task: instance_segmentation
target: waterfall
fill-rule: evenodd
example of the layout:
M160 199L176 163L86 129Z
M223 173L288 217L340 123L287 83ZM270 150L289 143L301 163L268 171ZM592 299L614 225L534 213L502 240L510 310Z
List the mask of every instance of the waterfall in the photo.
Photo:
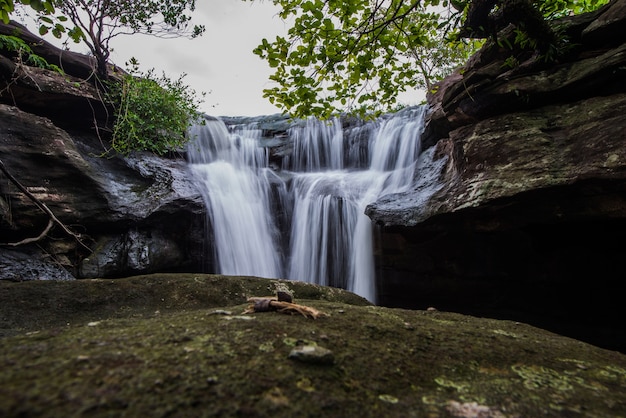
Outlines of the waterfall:
M310 117L304 126L298 126L294 127L289 130L289 135L294 145L293 155L283 159L283 169L299 172L304 171L319 171L329 169L343 169L343 135L340 121L336 118L328 122L323 122Z
M208 228L215 242L216 273L260 276L297 280L348 289L375 303L376 299L372 222L364 213L366 206L383 195L405 191L414 182L426 107L416 107L354 126L344 127L341 120L321 121L312 118L295 124L287 130L292 151L283 158L280 169L270 170L268 148L261 146L262 130L251 124L243 124L229 131L221 119L207 120L206 125L196 125L190 130L194 138L188 148L191 170L202 193L209 212Z
M208 220L215 244L218 273L233 275L252 275L270 278L282 277L280 254L276 245L277 232L270 210L270 176L274 175L267 167L267 156L264 150L258 147L254 136L238 136L230 135L224 123L218 120L207 120L205 125L197 125L191 128L191 134L195 138L188 148L191 170L202 194L208 210Z

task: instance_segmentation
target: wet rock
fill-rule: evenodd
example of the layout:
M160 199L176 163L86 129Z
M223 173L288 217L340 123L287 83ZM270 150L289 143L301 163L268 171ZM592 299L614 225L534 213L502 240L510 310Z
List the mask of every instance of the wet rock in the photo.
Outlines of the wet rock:
M33 263L50 264L49 272L59 265L66 267L69 275L76 277L117 277L163 270L198 268L202 264L203 218L205 209L200 195L190 179L185 161L162 158L152 155L140 155L128 157L102 158L95 156L103 151L93 144L93 134L66 132L49 119L25 112L16 107L0 104L0 157L9 173L64 224L81 237L83 242L93 251L89 253L71 237L56 228L34 244L17 246L11 252L32 258ZM9 181L0 184L0 233L2 242L15 243L41 234L49 220L48 215ZM24 269L15 264L15 269L6 272L5 277L19 276ZM58 276L47 274L42 278Z
M74 278L64 269L51 263L47 263L39 260L39 258L43 258L43 254L24 253L19 251L3 250L0 254L0 279L11 281L50 280L73 280Z

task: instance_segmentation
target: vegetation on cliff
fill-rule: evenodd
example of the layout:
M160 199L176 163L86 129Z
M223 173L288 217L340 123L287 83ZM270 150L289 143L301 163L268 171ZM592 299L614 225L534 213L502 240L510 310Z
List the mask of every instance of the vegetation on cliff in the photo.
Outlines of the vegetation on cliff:
M189 138L187 134L190 123L198 118L200 100L196 92L183 82L185 74L174 81L166 75L156 76L153 69L146 72L140 71L137 60L131 59L130 73L122 75L120 79L108 82L107 98L115 109L115 120L111 140L111 149L123 155L128 155L131 151L143 150L162 155L173 150L181 149Z
M51 70L63 74L63 71L56 65L48 63L46 59L34 53L31 47L22 39L16 36L0 34L0 51L7 51L7 52L15 55L15 60L26 65ZM0 90L0 96L2 93Z
M143 72L139 70L138 62L133 58L127 73L108 63L111 40L120 35L143 33L161 37L198 36L205 30L201 25L189 29L191 16L185 12L195 10L195 0L179 0L169 2L144 1L140 2L62 1L37 2L19 1L24 5L28 4L37 12L40 25L39 32L42 36L50 32L58 38L66 34L71 40L85 44L94 58L95 66L87 79L99 90L105 106L113 110L114 119L112 129L108 124L95 126L102 137L110 137L111 150L126 155L133 151L150 151L159 154L178 149L187 141L186 133L191 122L196 118L201 99L195 91L183 83L184 75L174 80L166 75L155 76L154 70ZM0 49L18 52L17 57L19 64L50 68L46 61L32 52L25 42L20 42L18 30L15 34L0 36ZM12 2L3 2L1 6L3 20L7 22L15 7ZM51 69L59 70L58 66Z

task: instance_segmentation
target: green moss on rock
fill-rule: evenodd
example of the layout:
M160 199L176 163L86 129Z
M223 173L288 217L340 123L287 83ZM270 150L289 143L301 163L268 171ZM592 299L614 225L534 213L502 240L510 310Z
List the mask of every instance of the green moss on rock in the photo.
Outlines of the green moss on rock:
M183 279L178 288L173 277L153 276L109 282L96 293L91 286L86 306L84 298L72 305L69 289L64 296L60 317L43 329L26 332L13 329L12 336L0 339L0 388L0 416L195 416L319 417L324 416L398 417L461 417L478 416L501 417L618 417L626 415L626 356L519 323L470 317L451 313L402 310L368 306L362 299L322 288L316 300L298 296L311 291L289 281L297 302L320 310L330 315L316 320L272 312L243 315L245 296L266 296L279 282L255 279L197 276L203 288L192 292L194 278ZM287 358L297 345L315 345L332 350L334 365L307 364ZM58 314L51 302L57 283L48 287L46 311L38 311L41 316ZM2 285L2 295L18 293L19 284ZM113 313L108 319L94 314L85 322L90 305L101 313ZM233 303L212 304L220 295ZM131 301L122 297L124 286ZM80 281L72 283L84 292ZM106 311L105 304L118 305ZM147 294L139 290L139 281Z

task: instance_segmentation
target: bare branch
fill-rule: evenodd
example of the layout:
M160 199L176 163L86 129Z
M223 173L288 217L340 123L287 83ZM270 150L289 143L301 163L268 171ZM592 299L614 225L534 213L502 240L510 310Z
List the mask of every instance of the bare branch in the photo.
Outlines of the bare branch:
M54 214L45 204L38 199L9 172L5 166L2 160L0 160L0 169L15 186L21 191L38 207L49 216L50 220L57 224L67 234L74 238L79 244L90 252L93 252L87 245L83 243L79 236L67 228ZM45 228L44 235L48 232L49 228ZM37 239L41 239L41 236Z
M40 240L45 237L54 225L54 221L50 218L46 227L37 237L27 238L15 243L0 243L0 245L13 246L18 246L27 244L39 241Z

